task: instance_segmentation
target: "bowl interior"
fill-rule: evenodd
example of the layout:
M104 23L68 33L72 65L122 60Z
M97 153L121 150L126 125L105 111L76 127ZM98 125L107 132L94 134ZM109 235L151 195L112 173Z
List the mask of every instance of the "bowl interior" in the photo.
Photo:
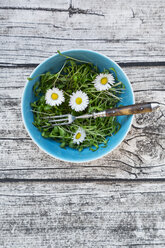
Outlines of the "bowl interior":
M85 162L97 159L105 155L111 151L120 144L126 135L131 125L132 120L133 116L124 116L118 117L118 121L121 123L121 127L117 134L109 138L108 145L106 148L102 148L100 144L98 151L92 152L87 148L80 152L74 149L68 147L65 149L60 148L60 144L50 139L46 139L42 137L40 131L32 124L33 120L33 114L31 111L30 103L36 100L32 90L34 84L38 79L36 76L48 71L53 72L57 72L62 66L64 62L65 58L57 54L49 58L42 63L35 69L31 75L32 78L36 77L34 80L27 82L24 91L22 99L22 114L24 123L27 130L29 134L35 143L43 150L54 157L65 161L74 162ZM105 56L95 52L87 50L71 50L63 53L69 56L82 60L86 61L91 62L99 68L100 72L113 66L117 72L118 77L125 85L126 89L122 95L122 104L125 105L134 104L134 98L132 88L129 81L127 77L123 71L116 63Z

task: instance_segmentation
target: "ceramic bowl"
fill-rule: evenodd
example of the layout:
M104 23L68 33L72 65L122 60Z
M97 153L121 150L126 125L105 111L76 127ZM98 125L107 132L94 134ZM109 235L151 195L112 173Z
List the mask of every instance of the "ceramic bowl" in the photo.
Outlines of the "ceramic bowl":
M62 66L64 62L65 58L57 54L47 59L37 66L29 77L35 78L35 79L26 83L23 94L22 99L22 115L24 124L30 136L36 145L45 152L55 158L65 161L78 163L91 161L100 158L109 153L119 145L123 141L129 130L132 122L133 116L123 116L117 117L121 125L120 130L114 135L109 138L108 144L106 148L102 148L100 144L98 151L93 152L87 148L80 152L78 150L68 147L65 149L61 148L59 143L55 141L50 139L46 139L41 136L41 132L32 124L33 120L33 115L30 104L31 102L35 101L35 97L32 90L34 83L39 79L36 76L49 71L53 73L57 72ZM99 68L100 72L111 67L114 67L117 73L118 79L124 83L126 89L122 95L122 105L129 105L134 103L134 96L132 88L128 78L124 72L119 65L109 58L101 54L94 51L86 50L71 50L63 52L63 54L82 60L86 61L91 62Z

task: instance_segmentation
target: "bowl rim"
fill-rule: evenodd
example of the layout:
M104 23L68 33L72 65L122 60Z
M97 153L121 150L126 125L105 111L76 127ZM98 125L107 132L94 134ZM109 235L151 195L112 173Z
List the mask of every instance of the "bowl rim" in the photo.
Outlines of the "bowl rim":
M30 132L26 123L24 115L23 106L24 98L27 85L29 81L27 80L22 93L21 100L21 112L23 123L28 134L34 143L45 153L52 157L64 162L73 163L86 163L98 160L99 159L101 159L106 156L118 147L123 141L127 135L131 128L133 122L134 116L134 115L131 116L131 120L128 128L125 134L120 142L114 146L111 150L104 154L95 158L89 159L85 160L87 159L81 160L82 161L76 160L77 161L70 159L70 160L63 158L60 157L50 153L46 150L42 148L42 147L33 137ZM128 82L132 92L132 96L133 104L135 103L135 98L133 89L129 79L124 71L115 61L103 54L93 50L87 49L69 49L71 50L59 51L63 54L74 51L78 51L79 52L84 51L98 54L105 58L109 60L113 63L118 67L119 67L122 72L126 78ZM40 66L46 63L54 57L58 55L58 53L56 53L42 61L32 72L29 77L30 77L37 71Z

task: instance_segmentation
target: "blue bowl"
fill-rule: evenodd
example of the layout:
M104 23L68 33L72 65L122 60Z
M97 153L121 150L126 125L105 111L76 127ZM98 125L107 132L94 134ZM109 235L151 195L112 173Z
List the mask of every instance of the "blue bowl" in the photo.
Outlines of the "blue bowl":
M33 120L33 114L31 111L30 103L36 100L32 90L33 86L38 79L36 76L49 71L53 73L57 72L62 66L64 62L65 58L57 54L47 59L35 68L30 77L35 78L35 79L26 83L23 94L22 99L22 115L24 124L30 136L40 149L52 156L58 159L69 162L74 162L78 163L91 161L102 157L110 152L120 144L123 140L127 134L131 126L133 116L124 116L118 117L118 121L121 123L121 127L119 131L114 135L109 138L108 144L106 148L102 148L100 144L98 151L93 152L87 148L80 152L78 150L68 147L65 149L60 148L60 144L50 139L46 139L41 136L41 132L32 124ZM93 51L87 50L71 50L63 52L63 54L82 60L86 61L91 62L95 65L97 65L100 71L114 67L117 72L118 79L123 82L126 88L124 92L121 96L123 105L129 105L134 103L134 97L132 88L128 78L121 68L114 61L103 55Z

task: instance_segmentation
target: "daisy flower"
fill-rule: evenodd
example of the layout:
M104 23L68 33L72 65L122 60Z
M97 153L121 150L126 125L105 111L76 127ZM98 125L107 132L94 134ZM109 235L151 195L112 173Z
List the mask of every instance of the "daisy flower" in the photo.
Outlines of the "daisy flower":
M64 103L64 99L63 92L57 88L54 88L47 90L45 97L46 103L52 106L57 106L61 104L63 101Z
M82 111L88 106L89 100L87 94L83 92L80 90L81 91L77 91L71 95L69 104L73 110L78 111L76 112Z
M79 145L79 144L83 142L86 136L85 130L82 128L78 128L78 129L75 133L73 137L73 143L75 143Z
M110 74L106 74L100 73L93 82L95 87L98 91L108 90L115 82L115 81L114 77Z

